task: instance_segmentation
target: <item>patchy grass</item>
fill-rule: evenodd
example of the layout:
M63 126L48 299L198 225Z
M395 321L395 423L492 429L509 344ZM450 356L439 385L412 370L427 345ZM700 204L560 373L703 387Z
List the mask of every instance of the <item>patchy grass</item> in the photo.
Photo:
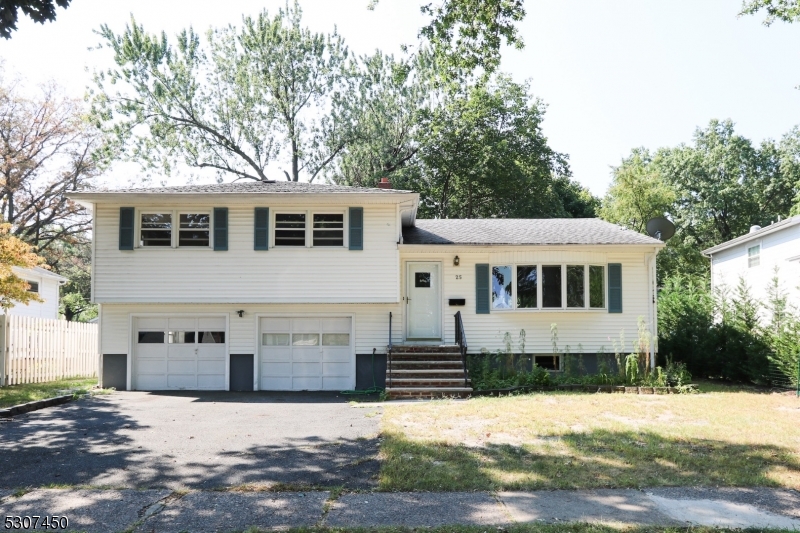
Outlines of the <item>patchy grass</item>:
M446 400L386 406L382 426L380 489L445 491L670 486L773 486L800 489L800 401L793 396L735 391L687 395L639 395L544 393L500 398L478 398L467 401Z
M593 524L569 523L571 524L517 524L500 527L455 525L427 528L389 527L365 528L333 528L329 527L291 528L286 531L290 533L418 533L422 530L426 533L485 533L489 532L504 533L618 533L622 532L629 533L717 533L724 532L749 533L766 533L784 531L776 529L733 529L702 527L616 527ZM250 528L243 533L259 533L269 531L258 528Z
M60 395L59 391L66 389L78 389L79 392L85 392L98 383L96 378L75 378L49 382L19 385L12 385L0 388L0 408L5 408L20 404L54 397Z

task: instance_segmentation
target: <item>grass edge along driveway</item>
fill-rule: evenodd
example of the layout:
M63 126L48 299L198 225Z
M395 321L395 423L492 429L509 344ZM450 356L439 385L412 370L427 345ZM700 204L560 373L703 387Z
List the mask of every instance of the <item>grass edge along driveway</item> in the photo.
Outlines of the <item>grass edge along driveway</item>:
M0 408L6 408L17 405L30 402L54 397L59 395L59 390L76 389L76 392L83 392L87 391L98 383L97 378L71 378L62 380L48 382L5 386L0 388Z
M477 398L466 401L443 400L386 406L382 422L380 490L396 491L442 491L610 488L636 488L658 486L767 486L800 489L800 400L793 396L750 391L733 390L692 395L639 395L544 393L498 398Z

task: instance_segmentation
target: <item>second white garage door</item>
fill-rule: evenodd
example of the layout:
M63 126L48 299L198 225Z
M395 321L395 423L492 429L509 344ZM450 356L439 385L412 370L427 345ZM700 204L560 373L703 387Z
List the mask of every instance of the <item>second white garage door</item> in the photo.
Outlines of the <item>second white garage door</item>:
M352 319L348 317L262 318L260 322L261 367L260 390L340 390L353 388L355 383L354 376L355 359L352 334Z

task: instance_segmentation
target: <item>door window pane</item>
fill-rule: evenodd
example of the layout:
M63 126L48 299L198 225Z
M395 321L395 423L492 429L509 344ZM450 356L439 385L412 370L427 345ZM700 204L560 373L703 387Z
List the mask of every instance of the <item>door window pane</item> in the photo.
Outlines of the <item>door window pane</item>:
M567 307L572 308L581 308L585 307L585 269L583 265L576 266L572 265L566 266L567 274Z
M138 334L138 343L164 343L165 334L164 331L139 331Z
M292 335L292 346L319 346L319 334L302 333L302 334L296 333Z
M517 266L517 308L537 308L537 278L538 272L536 266Z
M262 333L262 345L267 346L290 346L290 335L287 333Z
M172 225L171 214L141 214L141 225L140 244L142 247L159 246L163 246L168 247L172 245L171 236Z
M306 218L305 214L280 214L276 214L275 243L276 246L305 246L305 238Z
M346 333L323 333L322 336L322 346L349 346L350 342L350 335Z
M427 272L416 272L415 275L415 288L431 288L431 273Z
M602 266L590 266L590 308L605 308L605 268Z
M220 344L225 342L225 331L205 331L203 332L199 332L199 343L213 343Z
M561 278L561 265L554 265L552 266L542 266L542 286L543 294L542 303L544 308L558 308L562 307Z
M313 214L313 246L344 246L344 233L343 214Z
M207 212L203 214L179 214L179 246L209 246L210 242L209 238L210 232L210 216Z
M512 278L510 266L497 266L492 268L492 309L512 309Z
M196 333L193 331L186 332L184 331L170 331L168 334L168 342L171 344L178 344L195 343Z

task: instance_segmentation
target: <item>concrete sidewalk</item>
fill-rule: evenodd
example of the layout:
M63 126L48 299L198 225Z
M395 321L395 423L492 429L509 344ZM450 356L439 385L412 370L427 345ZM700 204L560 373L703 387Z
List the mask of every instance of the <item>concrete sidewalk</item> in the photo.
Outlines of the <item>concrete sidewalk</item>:
M0 509L1 516L67 516L70 528L88 532L133 531L164 533L185 531L194 532L241 531L253 526L268 529L307 526L379 526L398 525L416 527L455 524L502 525L517 523L548 523L581 522L640 525L703 525L729 527L770 527L800 530L800 492L760 488L752 489L660 488L644 490L599 490L484 493L346 493L334 500L329 492L252 492L139 490L38 489L20 496L1 494Z

